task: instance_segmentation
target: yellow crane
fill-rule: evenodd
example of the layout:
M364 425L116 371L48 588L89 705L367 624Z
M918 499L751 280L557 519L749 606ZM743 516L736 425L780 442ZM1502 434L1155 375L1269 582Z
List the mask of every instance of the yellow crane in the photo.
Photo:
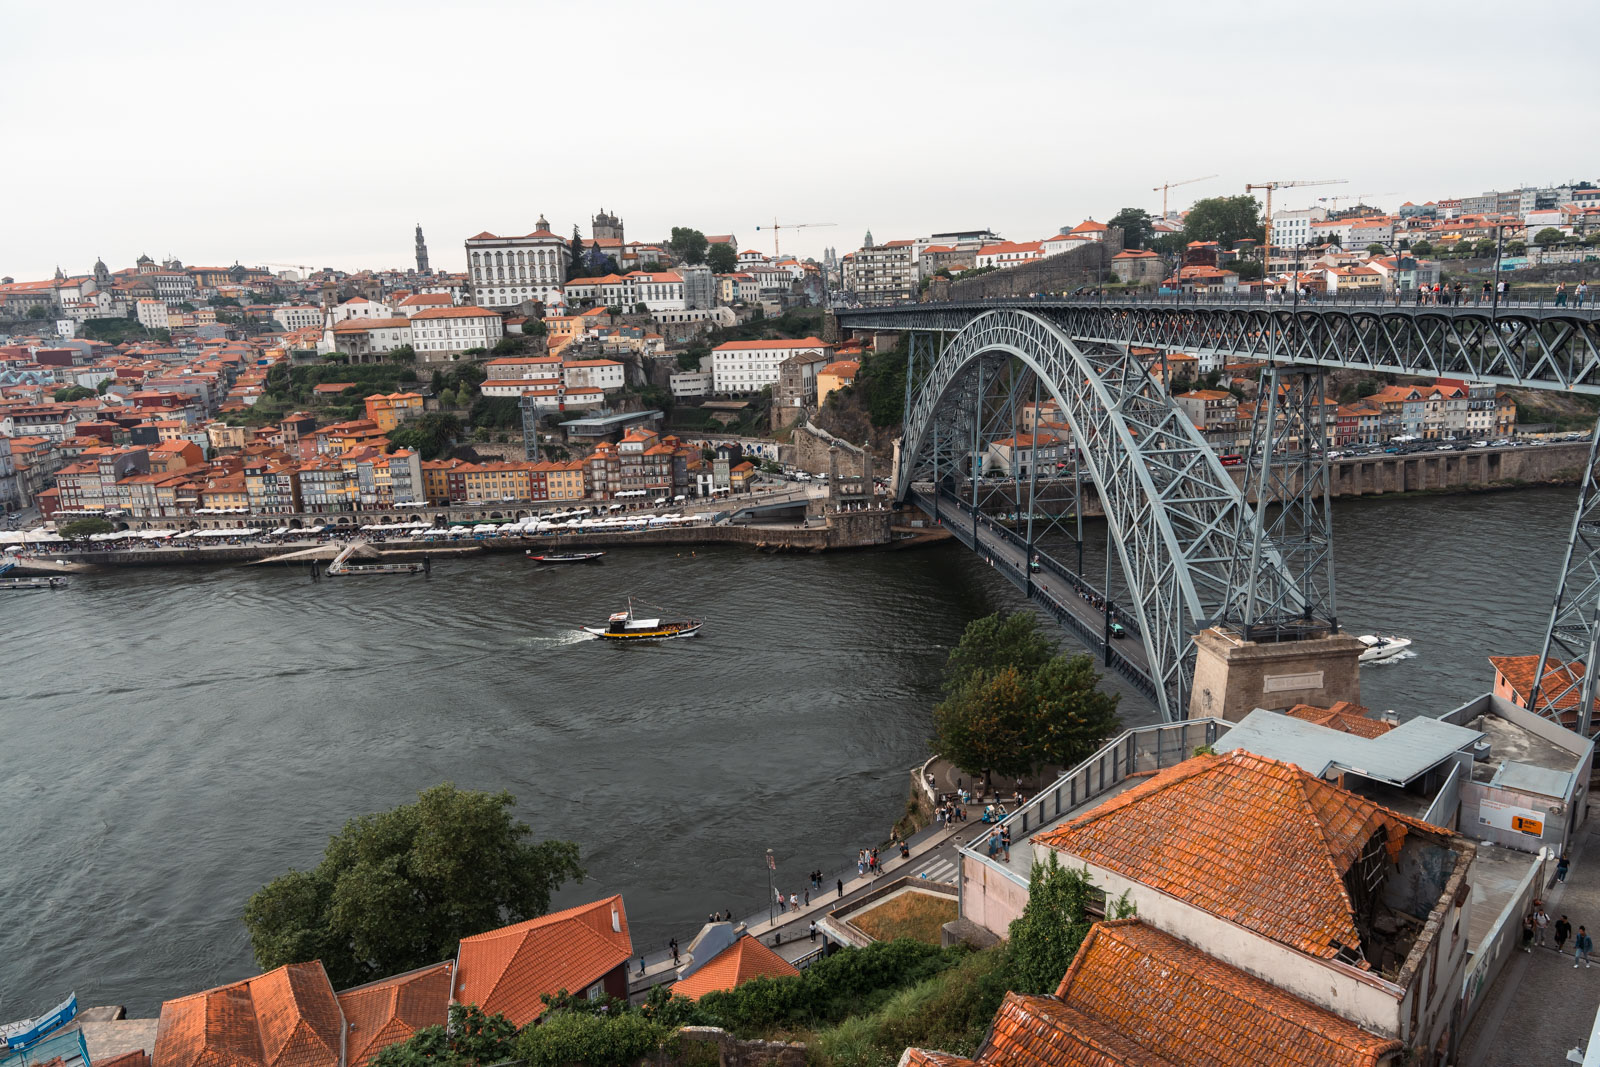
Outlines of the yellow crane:
M773 222L769 228L772 232L774 241L774 260L779 257L779 229L792 229L826 227L837 225L831 222L819 223L791 224L779 224L775 217ZM755 230L759 231L764 228L758 225Z
M1214 174L1206 176L1175 182L1164 183L1152 188L1153 192L1159 191L1163 194L1162 215L1163 219L1167 216L1168 202L1168 189L1207 180L1215 179L1219 176Z
M1247 195L1257 190L1266 191L1265 204L1265 236L1262 260L1264 276L1269 268L1272 243L1272 192L1278 189L1296 187L1305 187L1347 183L1348 179L1332 179L1328 180L1314 180L1274 181L1263 183L1246 184Z

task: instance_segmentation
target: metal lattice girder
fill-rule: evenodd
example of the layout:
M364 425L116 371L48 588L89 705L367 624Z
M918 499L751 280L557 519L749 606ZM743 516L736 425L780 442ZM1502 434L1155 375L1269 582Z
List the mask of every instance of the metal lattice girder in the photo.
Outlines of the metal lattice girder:
M949 341L916 389L906 416L902 454L908 469L941 484L960 467L950 441L970 441L978 427L977 379L1006 357L1019 360L1037 375L1066 418L1077 449L1098 488L1111 539L1121 564L1164 718L1170 721L1184 718L1193 670L1192 634L1222 617L1233 593L1232 575L1237 530L1254 528L1247 504L1216 456L1139 358L1120 346L1078 346L1055 324L1021 309L997 309L978 315ZM1296 583L1271 545L1262 547L1258 580L1265 599L1283 601ZM898 490L903 501L911 482Z
M1228 621L1240 629L1245 640L1272 640L1337 630L1325 412L1324 372L1320 369L1272 367L1261 379L1248 455L1247 492L1255 497L1252 529L1240 528L1234 585L1239 599L1230 605ZM1276 550L1296 580L1293 584L1261 583L1260 554L1269 546Z
M1569 537L1563 569L1538 662L1554 669L1537 671L1534 687L1527 706L1553 719L1563 710L1576 710L1580 733L1589 736L1596 689L1596 653L1600 646L1600 421L1591 436L1588 468L1580 490L1578 506Z
M1472 305L1410 307L1375 304L1284 304L1189 301L1012 300L839 310L836 315L844 328L958 332L977 315L1009 306L1050 320L1076 341L1138 346L1232 359L1351 368L1408 375L1462 377L1496 384L1600 394L1600 313L1594 308Z

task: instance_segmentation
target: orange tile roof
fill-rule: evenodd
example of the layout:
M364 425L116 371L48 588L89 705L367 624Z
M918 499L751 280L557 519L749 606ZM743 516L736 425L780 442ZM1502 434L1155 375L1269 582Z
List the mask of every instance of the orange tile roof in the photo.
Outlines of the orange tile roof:
M1136 1044L1141 1052L1131 1063L1170 1062L1198 1067L1297 1067L1374 1067L1382 1057L1401 1049L1403 1043L1366 1032L1353 1023L1227 964L1136 919L1097 923L1085 939L1053 998L1021 998L1047 1019L1057 1005L1080 1012ZM1050 1038L1037 1030L1003 1027L1004 1008L989 1044L997 1049L1006 1040L1031 1050Z
M337 997L348 1027L346 1042L346 1067L362 1067L384 1047L406 1040L421 1027L447 1024L454 963L446 962L340 992Z
M256 977L163 1003L153 1054L154 1067L341 1067L343 1016L320 961L288 965Z
M815 336L802 339L778 339L726 342L715 347L712 352L720 352L772 349L823 347L831 347Z
M1297 704L1286 712L1289 716L1332 729L1368 738L1375 738L1393 729L1395 724L1367 717L1369 709L1341 700L1328 709L1305 704Z
M566 990L577 994L632 957L632 946L621 895L617 895L461 940L459 948L454 998L457 1002L476 1004L487 1013L500 1012L520 1028L538 1018L545 1009L540 996Z
M1375 833L1384 829L1392 861L1409 833L1440 834L1437 828L1387 809L1288 764L1239 750L1222 755L1201 755L1166 770L1087 813L1035 837L1036 841L1112 871L1312 956L1332 959L1345 950L1360 953L1361 938L1342 877Z
M742 983L756 977L781 977L799 975L799 970L748 934L744 935L697 969L685 979L672 985L671 992L696 1001L709 992L730 990Z
M1574 722L1582 693L1572 684L1581 679L1585 672L1585 664L1579 660L1568 663L1551 658L1545 661L1545 671L1540 687L1540 707L1531 710L1541 713L1551 708L1550 694L1565 691L1553 704L1557 712L1571 712ZM1535 666L1540 658L1536 655L1518 656L1490 656L1489 661L1523 703L1531 696L1535 680Z

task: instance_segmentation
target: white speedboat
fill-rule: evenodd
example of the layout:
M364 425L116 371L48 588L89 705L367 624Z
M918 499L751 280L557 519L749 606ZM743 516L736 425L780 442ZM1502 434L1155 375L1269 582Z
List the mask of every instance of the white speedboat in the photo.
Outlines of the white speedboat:
M1358 638L1366 647L1359 656L1360 662L1376 662L1392 658L1411 646L1412 639L1395 635L1385 636L1367 634Z

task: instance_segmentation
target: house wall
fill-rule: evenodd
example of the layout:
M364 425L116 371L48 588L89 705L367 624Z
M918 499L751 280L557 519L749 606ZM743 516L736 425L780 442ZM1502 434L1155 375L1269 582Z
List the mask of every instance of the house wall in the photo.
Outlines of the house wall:
M1028 901L1029 887L1010 872L970 854L963 854L960 874L961 884L961 915L1002 938L1008 938L1011 923L1020 917Z

